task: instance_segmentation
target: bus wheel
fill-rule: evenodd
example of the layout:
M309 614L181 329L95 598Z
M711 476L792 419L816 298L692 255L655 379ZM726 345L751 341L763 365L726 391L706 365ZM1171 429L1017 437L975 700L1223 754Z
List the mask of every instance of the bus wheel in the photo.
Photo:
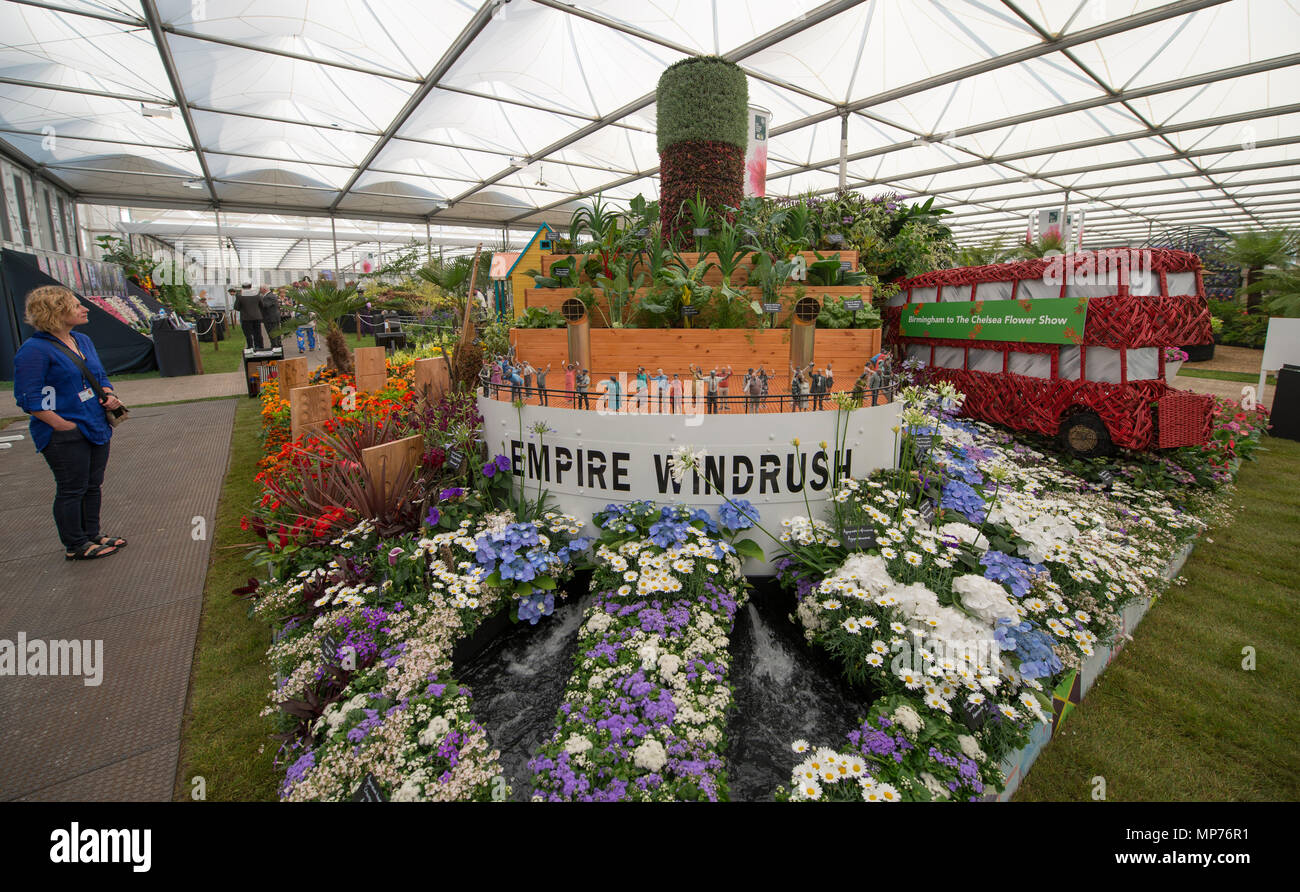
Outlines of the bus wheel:
M1098 415L1092 412L1081 412L1071 416L1063 422L1060 428L1060 436L1063 446L1077 458L1085 459L1109 455L1114 449L1110 435L1104 423Z

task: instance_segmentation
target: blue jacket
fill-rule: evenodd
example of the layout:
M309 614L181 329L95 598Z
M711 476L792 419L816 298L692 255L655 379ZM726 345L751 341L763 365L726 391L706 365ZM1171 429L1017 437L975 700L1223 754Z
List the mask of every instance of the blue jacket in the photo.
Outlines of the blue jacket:
M45 332L37 332L20 346L14 360L14 397L18 407L27 412L50 410L76 424L88 441L97 445L108 443L113 433L104 409L95 396L83 402L78 395L90 386L77 366L59 347L57 339ZM101 388L107 389L112 386L89 337L74 331L72 336ZM36 449L42 452L50 442L53 428L34 416L30 423L30 433ZM53 405L47 398L46 387L52 387Z

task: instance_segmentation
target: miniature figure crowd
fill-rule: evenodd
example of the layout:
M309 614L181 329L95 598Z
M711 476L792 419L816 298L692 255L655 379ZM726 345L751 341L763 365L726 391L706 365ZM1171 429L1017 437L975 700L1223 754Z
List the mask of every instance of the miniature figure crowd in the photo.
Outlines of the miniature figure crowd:
M563 387L547 387L553 364L542 367L515 356L513 347L508 355L485 363L479 374L483 396L529 402L536 396L538 406L556 405L581 409L592 409L593 393L606 399L609 410L653 413L668 414L692 413L693 400L703 396L706 414L776 411L820 411L828 408L827 399L834 391L834 374L830 363L819 369L811 362L800 368L791 365L788 379L777 377L775 369L749 368L741 375L730 365L707 370L690 363L687 372L667 374L662 367L650 373L641 365L633 372L615 372L594 382L590 370L577 363L563 364ZM890 401L896 380L889 355L881 352L866 363L847 394L861 406L869 398L871 406Z

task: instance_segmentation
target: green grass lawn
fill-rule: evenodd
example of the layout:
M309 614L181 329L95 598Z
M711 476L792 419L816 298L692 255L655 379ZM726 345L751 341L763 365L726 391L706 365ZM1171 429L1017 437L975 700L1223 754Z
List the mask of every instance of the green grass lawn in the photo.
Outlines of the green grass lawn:
M1296 583L1296 544L1300 537L1300 443L1272 438L1256 462L1246 464L1239 475L1233 525L1205 533L1182 571L1187 585L1173 587L1154 604L1128 644L1036 762L1016 797L1017 801L1090 800L1093 776L1105 777L1108 800L1139 801L1300 800L1300 716L1293 700L1300 687L1300 595ZM1257 663L1253 672L1243 669L1243 648L1253 647Z
M1179 369L1178 376L1214 379L1237 382L1252 383L1258 383L1259 375L1250 373L1203 369L1188 369L1184 367ZM1267 377L1267 384L1276 384L1276 375L1270 373Z
M268 627L247 617L248 603L233 596L231 590L244 584L254 569L243 560L250 534L240 530L239 521L260 495L253 478L260 455L260 400L239 399L231 439L230 461L213 527L213 548L204 594L204 603L184 723L175 793L177 799L190 800L192 777L201 776L206 780L207 799L223 801L275 800L279 773L271 765L278 743L269 737L270 724L258 715L265 703L270 684L264 655L271 641Z

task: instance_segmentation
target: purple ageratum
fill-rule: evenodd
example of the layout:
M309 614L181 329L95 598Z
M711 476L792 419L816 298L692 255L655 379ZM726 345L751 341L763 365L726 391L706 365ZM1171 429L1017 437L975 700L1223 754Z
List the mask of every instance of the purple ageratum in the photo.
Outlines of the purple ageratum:
M459 487L452 487L442 490L439 494L439 501L447 501L465 496L466 489Z
M440 521L441 517L441 514L438 508L431 506L425 518L425 523L431 527L436 527Z

